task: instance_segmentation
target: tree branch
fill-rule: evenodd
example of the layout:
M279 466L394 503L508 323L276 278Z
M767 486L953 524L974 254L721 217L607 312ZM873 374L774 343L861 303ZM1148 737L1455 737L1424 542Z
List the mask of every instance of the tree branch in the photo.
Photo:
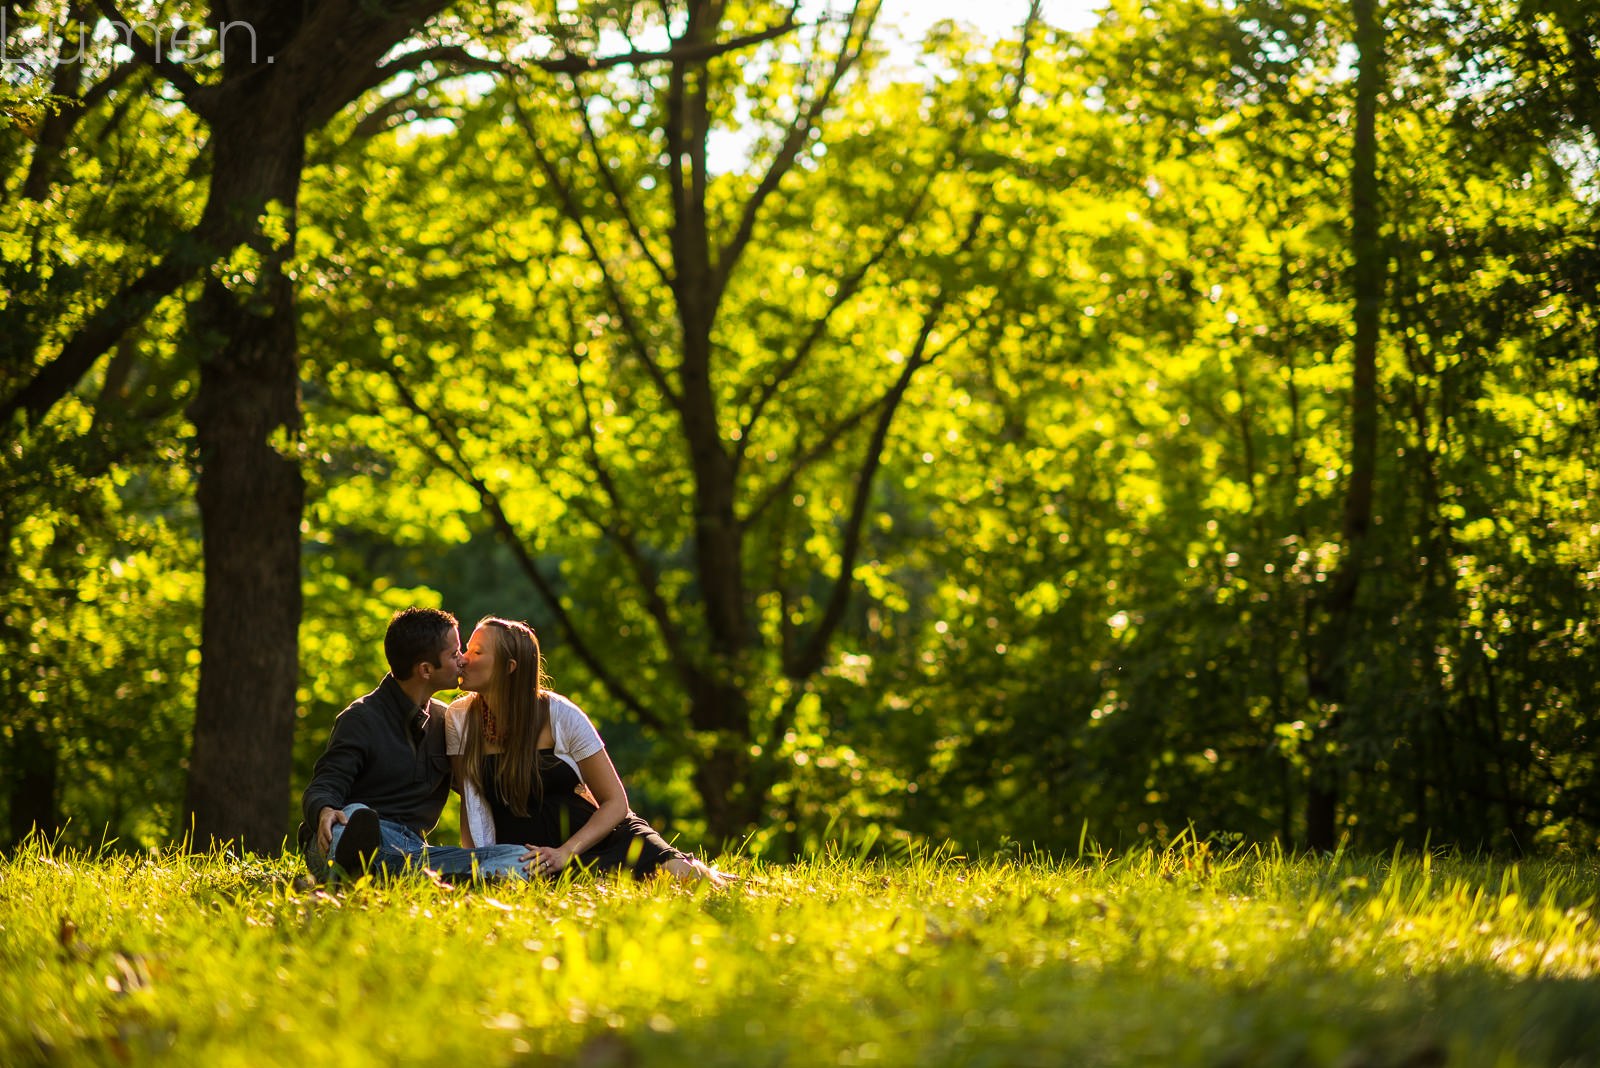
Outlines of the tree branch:
M455 77L470 73L485 73L507 75L516 74L516 67L495 60L476 56L460 46L434 46L408 52L376 67L359 84L355 97L360 96L403 74L414 73L429 63L448 72L429 80L427 84L433 84L448 77Z
M1041 20L1043 0L1030 0L1029 9L1020 30L1020 46L1021 50L1013 84L1012 105L1014 109L1021 101L1021 95L1026 85L1027 69L1032 57L1032 40L1034 29Z
M16 414L21 413L31 420L43 415L71 391L105 351L115 344L128 328L139 321L160 302L196 275L208 259L203 246L190 230L175 240L175 248L137 279L127 285L87 320L51 361L38 371L31 381L0 403L0 440L10 439ZM3 331L5 339L0 345L0 366L26 366L39 341L38 331L14 327Z
M719 253L714 273L716 290L720 291L727 283L733 269L752 237L757 217L762 207L792 167L821 114L829 103L840 82L859 57L881 8L881 3L873 2L857 36L854 17L863 0L857 0L850 24L828 80L802 111L798 112L769 168L745 205L736 232Z
M633 51L602 57L563 56L550 59L529 61L531 65L546 72L560 74L581 74L622 66L636 66L659 62L683 63L703 61L779 38L799 27L792 7L784 22L750 34L722 42L710 41L682 47L675 46L663 51Z
M599 454L597 436L590 413L587 391L582 378L583 357L579 356L575 346L569 346L581 407L586 446L585 459L607 497L617 521L612 523L595 522L606 536L614 542L632 567L644 598L647 611L655 622L672 663L676 666L686 689L692 690L694 681L692 663L685 653L681 637L660 590L658 578L631 535L627 514L621 495Z
M779 38L796 29L795 13L792 9L788 18L781 24L732 40L664 50L632 50L606 56L584 56L570 55L522 61L521 65L475 55L460 45L440 45L417 49L399 56L375 68L359 85L357 96L369 91L401 74L413 72L428 64L453 68L458 73L485 73L515 76L531 68L554 74L577 75L607 70L621 66L637 66L661 62L689 62L707 59Z
M787 495L795 480L812 464L830 451L844 435L857 426L870 414L888 401L891 393L887 393L858 408L828 429L817 443L792 464L782 477L769 488L740 521L742 527L755 523L771 504Z
M776 375L765 383L741 429L740 437L734 452L734 466L736 471L742 462L757 424L771 400L804 363L825 332L832 317L860 288L869 272L880 263L910 227L912 221L919 212L932 186L933 178L929 177L896 228L889 233L873 254L843 281L837 284L834 298L826 312L812 324L810 331Z
M792 677L806 677L820 669L832 635L844 618L853 581L854 564L860 548L864 520L870 500L872 484L882 459L882 452L892 421L916 371L935 357L926 352L932 335L950 299L948 291L941 289L925 317L916 343L900 376L881 402L882 406L858 474L851 512L846 522L839 574L835 579L822 617L793 664L785 668ZM982 207L975 209L966 234L955 254L957 259L967 254L976 240L984 217Z
M112 0L96 0L96 5L104 17L115 26L121 26L126 45L140 62L160 75L180 91L187 106L209 122L215 114L207 88L195 80L183 66L161 56L158 46L153 46L144 40L135 30L136 23L131 22L120 13Z
M951 296L942 288L925 315L917 340L901 374L885 397L858 475L850 514L846 522L839 574L835 578L823 615L793 662L785 665L786 673L795 678L806 677L820 670L832 636L844 617L852 587L855 561L860 549L862 530L874 478L882 460L882 452L892 421L916 371L940 353L928 354L928 345ZM1013 106L1020 101L1024 75L1031 49L1031 36L1041 8L1041 0L1030 0L1029 12L1022 28L1022 49L1012 88ZM981 230L985 218L982 198L973 210L965 235L952 258L958 261L970 252Z
M81 56L62 62L66 57L66 40L63 36L52 80L51 95L68 101L49 113L41 124L21 192L22 198L38 202L43 201L49 190L54 166L82 111L77 99L82 82L83 66ZM77 6L69 6L69 20L81 21L85 12Z
M431 455L476 492L496 531L505 541L524 572L554 614L568 644L612 697L634 714L641 723L662 734L667 734L664 722L641 702L621 680L609 672L585 640L548 579L541 573L516 528L506 514L497 494L473 472L451 428L418 401L396 369L390 367L385 370L406 408L423 419L438 440L446 443L453 458L441 455L437 449L418 441L418 446Z
M538 165L556 193L564 214L577 229L581 239L600 272L609 298L616 310L633 348L662 396L678 410L682 411L682 400L672 389L662 369L651 352L618 283L592 235L572 190L542 148L535 130L519 99L513 99L513 112L527 139Z
M572 80L577 105L575 109L579 116L596 166L630 234L646 260L656 272L661 281L670 288L672 284L672 279L651 250L642 233L612 169L607 165L600 150L598 139L587 111L588 99L576 74Z
M127 82L132 75L142 68L137 64L122 64L113 69L106 76L87 90L78 102L71 106L75 108L81 113L89 111L104 98Z
M919 354L909 358L897 381L886 396L857 477L850 515L846 521L839 573L834 580L822 617L791 664L785 665L786 674L794 678L806 678L821 668L827 646L835 629L843 619L854 578L853 571L861 540L861 532L876 472L881 463L882 450L895 413L909 386L912 376L924 363ZM923 327L923 339L930 335L937 318L931 313Z
M434 106L420 103L414 95L409 93L403 96L391 98L361 118L351 132L351 140L361 141L393 131L411 123L449 117L460 113L455 105Z

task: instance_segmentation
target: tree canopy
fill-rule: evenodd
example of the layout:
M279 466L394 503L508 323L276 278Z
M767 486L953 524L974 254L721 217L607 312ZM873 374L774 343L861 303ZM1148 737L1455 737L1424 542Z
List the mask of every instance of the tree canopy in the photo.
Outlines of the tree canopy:
M0 375L0 610L8 716L1 749L12 837L34 826L143 844L186 833L274 848L336 711L377 682L387 614L412 602L527 619L542 636L551 682L595 717L638 807L692 841L796 852L840 832L1047 847L1195 831L1312 846L1443 842L1515 852L1592 844L1600 827L1594 628L1600 535L1593 460L1600 347L1599 14L1563 0L1291 4L1250 0L1113 0L1088 30L1060 30L1034 2L1000 38L947 22L927 34L914 67L895 58L877 1L330 5L289 19L263 0L260 50L228 52L219 33L163 53L177 21L220 27L222 8L8 8Z

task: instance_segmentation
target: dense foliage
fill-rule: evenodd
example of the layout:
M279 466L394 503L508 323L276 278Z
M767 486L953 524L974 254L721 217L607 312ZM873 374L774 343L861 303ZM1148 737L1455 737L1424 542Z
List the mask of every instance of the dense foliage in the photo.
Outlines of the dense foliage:
M382 673L377 645L388 611L414 601L528 619L541 631L553 682L595 716L639 808L691 838L786 854L835 834L908 830L975 846L1010 839L1055 850L1181 830L1310 844L1443 841L1509 851L1592 846L1600 829L1595 426L1600 350L1599 14L1559 0L1294 4L1246 0L1116 0L1092 29L1068 34L1030 15L1002 42L944 23L909 70L885 50L875 3L684 2L458 6L430 19L347 107L310 128L293 211L275 201L221 259L150 297L90 371L47 407L29 399L91 324L188 249L213 171L213 146L162 70L106 48L74 67L46 50L87 12L46 5L10 25L5 93L0 475L3 773L13 836L69 818L68 839L156 843L180 832L205 599L232 593L201 575L194 398L217 331L192 310L280 270L293 284L301 395L295 423L268 442L304 481L298 693L285 821L334 714Z

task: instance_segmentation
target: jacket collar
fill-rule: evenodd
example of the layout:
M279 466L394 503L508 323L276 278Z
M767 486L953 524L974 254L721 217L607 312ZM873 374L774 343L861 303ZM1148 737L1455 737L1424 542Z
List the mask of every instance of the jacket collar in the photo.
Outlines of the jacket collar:
M378 690L379 695L389 707L398 722L404 725L409 735L416 741L420 741L425 735L430 718L429 707L415 705L393 674L386 674Z

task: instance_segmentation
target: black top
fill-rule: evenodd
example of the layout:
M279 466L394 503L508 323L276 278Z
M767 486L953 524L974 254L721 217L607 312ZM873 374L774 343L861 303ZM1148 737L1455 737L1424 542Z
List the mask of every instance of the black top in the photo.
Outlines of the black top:
M450 791L451 767L445 744L444 704L431 699L426 709L415 705L392 675L386 675L377 689L353 702L335 720L325 752L318 758L301 803L307 825L314 824L323 806L338 808L354 803L366 804L378 812L380 818L399 823L423 836L437 824Z
M597 812L597 806L586 796L577 792L581 779L572 766L556 756L552 747L539 750L540 789L530 786L526 816L517 816L500 797L494 779L498 765L497 755L486 755L480 765L482 791L493 815L497 841L559 848ZM649 876L668 860L688 858L665 841L646 821L630 810L620 823L577 858L585 868L602 872L625 869L641 879Z
M496 840L505 842L558 848L597 811L597 806L576 791L581 781L576 771L565 761L556 756L553 748L543 748L537 753L541 790L531 784L525 807L528 816L517 816L500 796L495 779L498 769L498 754L484 756L481 766L482 792L493 814Z

